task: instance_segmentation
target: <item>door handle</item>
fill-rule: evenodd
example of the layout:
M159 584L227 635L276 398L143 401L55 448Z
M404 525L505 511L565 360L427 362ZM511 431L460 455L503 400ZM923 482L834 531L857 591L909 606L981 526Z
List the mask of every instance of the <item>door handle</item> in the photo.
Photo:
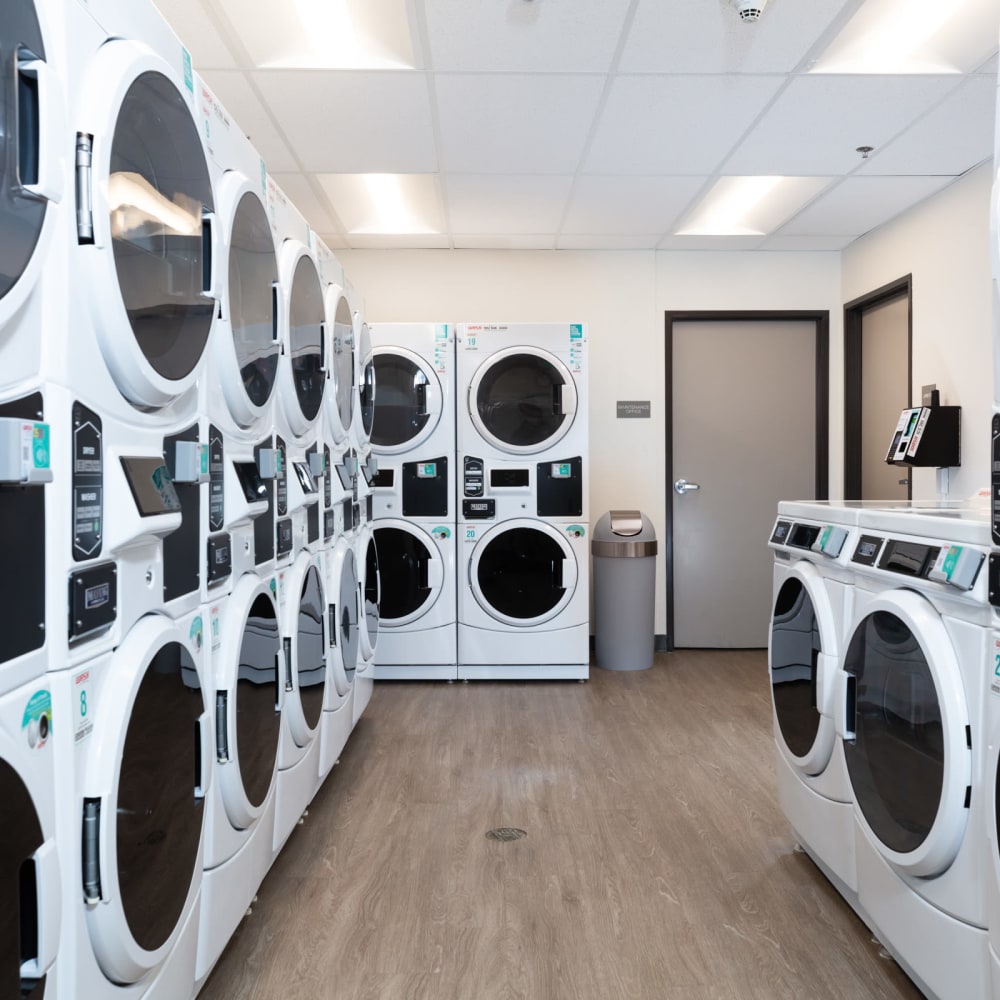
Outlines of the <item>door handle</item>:
M673 488L676 494L683 495L688 492L699 490L701 488L700 484L689 482L685 479L681 478L675 481Z

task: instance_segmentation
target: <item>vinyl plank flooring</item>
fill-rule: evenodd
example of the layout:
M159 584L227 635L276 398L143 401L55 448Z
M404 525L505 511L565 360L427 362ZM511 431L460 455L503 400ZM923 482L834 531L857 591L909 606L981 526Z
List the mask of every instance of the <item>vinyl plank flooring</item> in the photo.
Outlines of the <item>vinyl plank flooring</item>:
M912 1000L920 995L892 961L881 958L862 923L794 842L776 799L769 692L764 652L691 650L658 655L653 669L630 674L593 670L589 683L380 683L346 750L261 887L252 915L244 920L201 994L209 1000L605 1000L843 1000ZM523 828L528 836L508 844L486 840L486 831L499 825Z

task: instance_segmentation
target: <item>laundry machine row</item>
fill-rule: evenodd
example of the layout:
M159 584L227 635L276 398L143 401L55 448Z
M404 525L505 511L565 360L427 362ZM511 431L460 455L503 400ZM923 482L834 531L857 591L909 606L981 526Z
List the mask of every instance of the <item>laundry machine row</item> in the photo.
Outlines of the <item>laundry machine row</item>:
M245 135L193 69L189 55L150 2L11 0L0 26L0 113L0 534L7 568L0 589L8 614L0 652L0 793L17 818L0 834L0 996L176 998L194 994L210 972L281 846L339 756L368 697L354 698L363 595L378 602L378 567L362 582L353 559L334 559L334 548L361 519L355 479L371 418L373 366L352 347L366 338L361 298L270 177ZM334 365L335 287L348 290L347 374ZM352 416L341 439L330 432L325 399L335 397ZM343 438L352 453L335 477L334 455Z

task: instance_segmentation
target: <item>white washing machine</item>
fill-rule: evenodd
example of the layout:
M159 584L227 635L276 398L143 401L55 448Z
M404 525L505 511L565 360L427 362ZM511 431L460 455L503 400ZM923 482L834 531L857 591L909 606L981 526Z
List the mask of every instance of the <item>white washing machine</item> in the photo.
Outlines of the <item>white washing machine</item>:
M324 778L339 758L356 722L354 711L355 685L359 656L360 632L359 598L360 590L357 564L354 547L343 532L338 529L334 542L323 554L328 605L327 652L327 701L324 707L320 752L320 778Z
M10 689L0 682L0 799L4 804L4 821L0 828L0 995L11 997L53 998L59 994L58 979L67 963L59 963L63 889L57 845L54 741L69 739L69 726L54 725L51 693L47 684L33 682Z
M322 547L321 509L324 468L323 443L319 434L327 379L326 316L323 292L311 230L281 190L269 180L268 185L270 213L279 244L278 258L280 282L286 293L279 319L279 333L282 347L277 376L277 400L275 408L276 447L279 465L276 494L276 565L289 565L301 548L316 552Z
M204 81L196 76L196 86L217 201L216 219L225 280L220 282L219 313L211 335L200 403L208 424L209 462L209 498L202 515L202 541L206 564L202 589L202 600L213 600L230 590L235 580L258 567L256 537L261 536L260 564L266 569L274 555L274 479L277 471L272 432L275 389L281 345L278 326L282 300L274 240L267 212L267 187L261 158Z
M274 850L277 854L309 805L319 785L321 728L326 696L328 644L327 640L328 608L326 597L325 566L321 555L302 550L290 568L279 572L279 604L281 608L284 649L284 701L278 757Z
M178 622L159 614L144 616L116 649L74 669L51 674L54 719L61 719L65 737L56 748L56 786L61 790L56 830L63 876L64 933L58 961L59 998L147 997L167 1000L190 995L194 986L205 844L205 804L213 782L211 693L206 673L203 619L196 611Z
M118 645L136 619L165 605L179 616L199 606L201 553L198 542L203 473L197 384L215 311L212 235L213 196L201 135L194 116L193 80L184 48L151 6L67 1L59 8L69 37L68 74L75 81L65 141L66 161L75 163L76 211L66 214L68 238L54 241L52 269L68 277L43 348L45 419L50 425L53 484L48 514L49 619L65 620L67 578L72 611L68 633L53 628L51 658L67 667Z
M217 611L208 610L212 687L214 699L214 759L215 777L207 805L205 867L195 976L199 985L204 982L251 903L273 859L277 762L281 735L281 709L284 699L284 646L280 629L276 578L247 573L237 581L230 596Z
M986 557L989 545L989 524L982 508L907 512L889 508L863 511L859 523L859 538L851 558L855 574L855 608L837 702L847 768L855 804L859 908L881 941L925 993L936 998L988 996L990 978L987 925L988 825L986 702L992 650Z
M779 802L800 844L845 897L857 902L857 880L853 804L842 744L836 735L834 703L841 660L847 644L853 604L853 573L850 562L858 536L858 511L833 505L781 502L769 543L775 555L771 626L768 649L776 755L775 766Z

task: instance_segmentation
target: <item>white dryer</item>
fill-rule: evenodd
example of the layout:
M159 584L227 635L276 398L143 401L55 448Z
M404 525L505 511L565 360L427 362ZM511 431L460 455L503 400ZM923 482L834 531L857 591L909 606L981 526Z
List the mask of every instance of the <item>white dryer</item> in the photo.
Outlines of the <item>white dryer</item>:
M115 998L146 997L164 1000L190 995L194 984L205 846L205 804L212 787L212 720L202 617L197 612L178 622L156 613L141 618L118 647L77 668L51 674L54 719L61 719L66 738L57 746L57 787L62 791L56 826L63 874L64 935L58 963L58 997Z
M321 728L326 697L328 644L327 640L328 610L323 558L303 549L289 569L279 572L279 593L284 641L284 700L278 758L274 850L276 855L306 810L319 785Z
M892 508L862 512L852 563L855 573L855 609L837 702L847 768L855 804L859 908L881 941L928 996L986 997L989 987L987 916L988 810L985 704L992 648L986 560L990 527L982 509L903 512Z
M207 977L251 903L273 859L276 775L281 731L281 709L284 699L284 646L279 621L276 580L247 573L239 579L218 614L210 618L211 689L214 699L213 754L215 777L207 805L205 867L195 976L199 986Z
M52 694L46 684L33 682L9 690L0 683L0 799L4 804L4 821L0 828L0 995L11 997L53 998L58 995L58 980L68 963L56 964L60 951L63 888L57 846L54 741L70 739L69 726L53 725Z
M370 450L377 388L372 339L365 312L363 300L359 290L346 281L345 291L352 313L356 392L355 411L350 434L352 445L360 455L367 454Z
M365 504L367 516L356 528L352 541L358 569L359 585L359 637L358 658L354 689L353 715L355 724L363 713L371 698L374 683L376 654L380 641L380 615L381 585L380 562L373 522L370 517L370 504Z
M847 898L857 899L857 873L854 845L854 812L842 746L834 726L834 702L841 659L847 643L853 603L853 575L849 561L857 539L858 511L825 503L781 503L769 543L774 553L772 612L768 650L775 743L775 768L779 802L800 844Z

